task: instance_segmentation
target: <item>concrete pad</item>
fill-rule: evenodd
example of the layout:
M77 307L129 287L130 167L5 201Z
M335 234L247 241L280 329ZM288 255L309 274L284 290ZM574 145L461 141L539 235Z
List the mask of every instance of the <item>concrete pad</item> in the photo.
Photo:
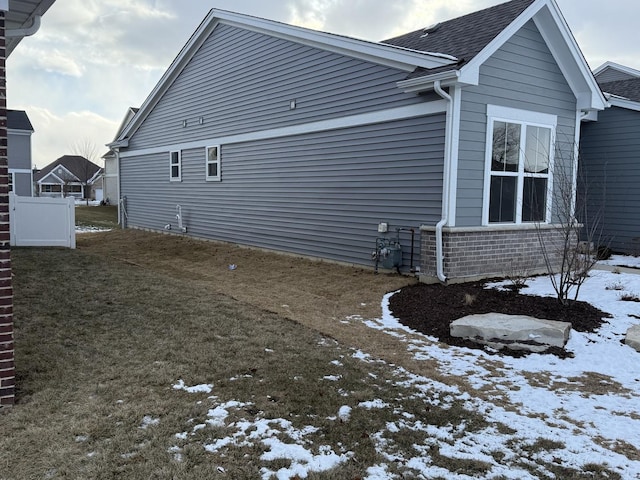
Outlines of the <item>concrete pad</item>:
M635 325L628 329L625 339L625 343L636 350L636 351L640 352L640 325Z
M507 347L513 349L537 352L543 351L552 346L562 348L567 342L571 328L571 323L539 319L522 315L511 315L496 313L488 313L489 314L472 315L461 318L451 323L450 332L452 336L465 338L476 342L493 346L497 348Z

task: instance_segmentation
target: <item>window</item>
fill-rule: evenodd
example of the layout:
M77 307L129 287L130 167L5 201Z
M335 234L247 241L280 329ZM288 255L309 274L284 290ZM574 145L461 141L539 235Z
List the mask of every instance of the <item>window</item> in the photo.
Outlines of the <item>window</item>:
M9 172L8 175L8 191L11 192L14 190L14 174L13 172Z
M554 133L557 120L556 116L488 105L487 109L488 121L487 146L487 166L485 192L484 224L501 223L547 222L549 218L551 181L550 173L553 159L552 150Z
M170 181L181 181L181 151L171 151L170 154Z
M206 148L206 181L221 181L220 162L220 146L212 146Z

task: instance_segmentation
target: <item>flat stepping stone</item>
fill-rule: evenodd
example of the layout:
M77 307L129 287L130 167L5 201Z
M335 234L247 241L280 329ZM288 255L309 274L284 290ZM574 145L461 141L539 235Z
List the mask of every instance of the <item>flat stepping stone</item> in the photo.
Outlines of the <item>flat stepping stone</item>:
M489 313L487 314L471 315L458 319L451 323L450 328L451 336L463 338L500 349L505 347L516 350L526 350L534 352L541 352L551 347L563 348L568 340L572 323L547 320L521 315L510 315L498 313Z
M640 325L634 325L627 331L625 339L625 344L633 348L640 353Z

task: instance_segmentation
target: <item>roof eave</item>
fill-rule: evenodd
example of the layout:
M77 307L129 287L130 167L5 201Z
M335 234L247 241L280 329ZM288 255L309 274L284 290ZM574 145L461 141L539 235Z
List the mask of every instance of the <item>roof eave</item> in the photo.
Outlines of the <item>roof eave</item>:
M407 93L418 93L433 90L435 82L440 82L442 87L446 87L457 84L466 84L461 79L461 70L448 70L450 71L441 72L401 81L396 83L397 87Z
M361 40L285 24L264 19L221 10L212 9L180 52L131 121L122 131L116 142L106 145L110 147L131 137L177 77L210 35L220 23L238 27L315 47L408 72L412 72L416 67L433 68L456 64L457 59L449 55L427 52L420 52L396 47L389 45ZM127 147L127 144L115 146Z

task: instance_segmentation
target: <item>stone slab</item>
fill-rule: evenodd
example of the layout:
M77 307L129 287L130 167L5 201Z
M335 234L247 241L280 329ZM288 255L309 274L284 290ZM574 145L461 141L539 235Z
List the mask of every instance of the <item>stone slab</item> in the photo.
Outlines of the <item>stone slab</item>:
M625 339L625 344L626 344L633 348L640 353L640 325L635 325L628 329Z
M567 343L572 325L568 322L563 322L547 320L521 315L510 315L498 313L487 313L489 314L472 315L460 318L451 323L450 332L452 336L464 338L498 348L507 347L512 349L527 350L537 352L543 351L552 346L562 348Z

